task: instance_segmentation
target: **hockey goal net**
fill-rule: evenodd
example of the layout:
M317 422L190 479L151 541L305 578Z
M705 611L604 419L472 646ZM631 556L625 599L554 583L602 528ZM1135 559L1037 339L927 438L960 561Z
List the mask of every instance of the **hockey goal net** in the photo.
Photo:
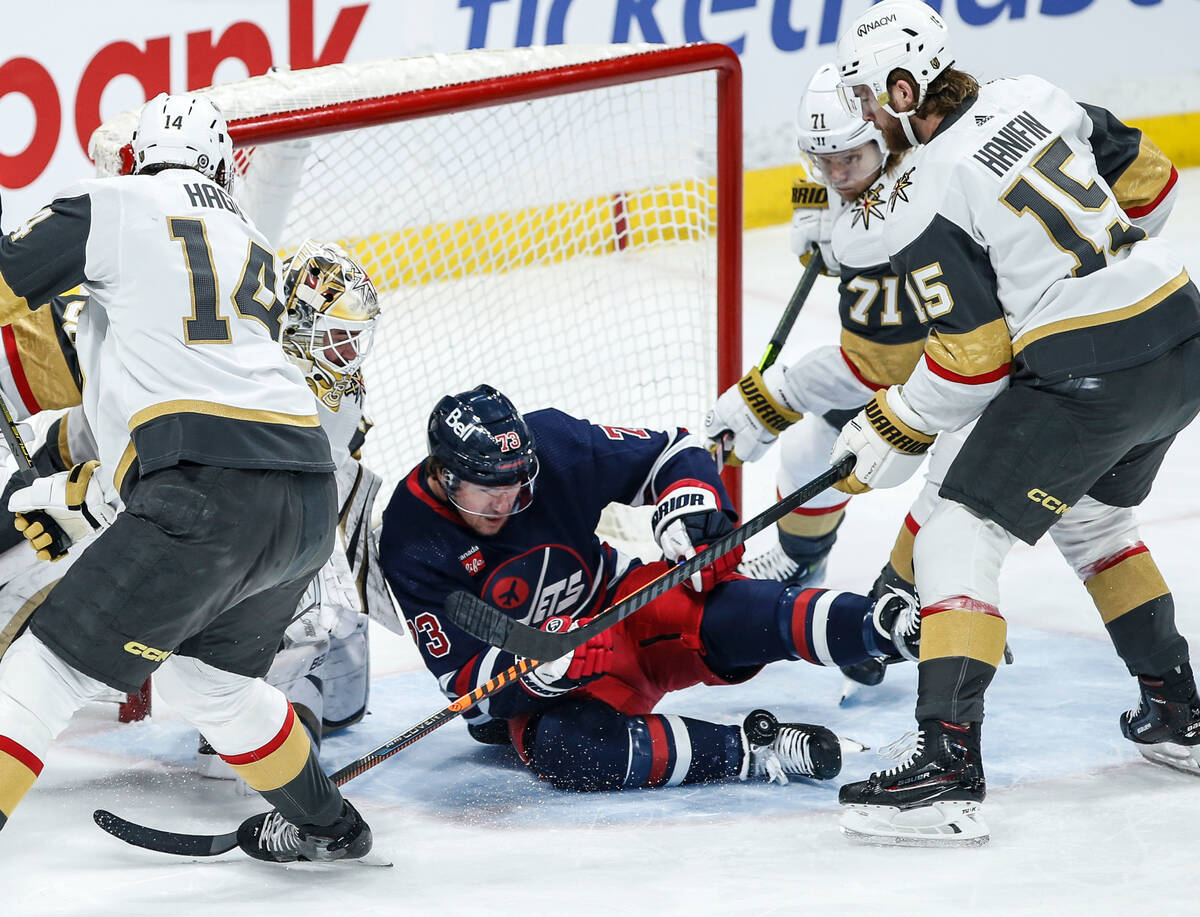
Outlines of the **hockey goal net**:
M393 486L425 455L425 421L439 396L487 381L509 395L523 412L550 405L617 428L697 426L719 390L740 374L741 80L737 57L722 45L615 45L483 50L274 73L205 90L226 114L236 149L236 197L283 256L307 238L338 241L362 261L382 293L383 319L365 371L372 428L364 452L364 461L385 478L378 514ZM103 125L92 138L91 153L102 175L128 171L136 112L127 112ZM604 535L640 553L654 552L644 516L606 513Z

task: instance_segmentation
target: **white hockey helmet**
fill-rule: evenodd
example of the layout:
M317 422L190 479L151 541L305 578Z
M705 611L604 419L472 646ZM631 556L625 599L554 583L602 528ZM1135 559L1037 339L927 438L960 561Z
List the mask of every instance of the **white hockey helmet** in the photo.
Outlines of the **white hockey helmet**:
M229 189L233 175L233 148L225 119L218 107L206 97L190 93L171 95L162 92L143 107L131 142L134 162L132 171L136 174L154 166L170 165L194 169Z
M810 80L799 105L796 117L797 140L800 151L808 155L827 183L844 195L851 190L856 194L879 174L886 155L886 146L882 135L874 125L848 113L840 102L838 93L839 79L837 69L830 63L819 68Z
M954 63L947 26L940 15L920 0L884 0L856 18L837 41L836 59L840 77L839 96L848 113L856 117L862 117L861 102L854 89L863 86L885 111L906 121L891 105L887 84L888 75L898 67L909 71L917 81L917 103L921 103L930 81Z
M337 244L306 240L283 265L283 291L286 310L282 340L285 353L304 373L319 394L331 391L338 393L354 380L371 348L381 309L376 288L363 267Z

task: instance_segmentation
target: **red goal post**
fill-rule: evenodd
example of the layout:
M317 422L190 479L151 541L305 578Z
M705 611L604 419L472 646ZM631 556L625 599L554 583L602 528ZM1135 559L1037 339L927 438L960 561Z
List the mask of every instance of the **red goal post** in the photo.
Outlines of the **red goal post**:
M229 118L239 173L235 196L284 255L308 237L338 240L362 260L383 293L383 327L366 366L368 412L376 422L364 450L365 461L385 477L385 494L424 453L424 422L438 395L488 381L510 394L522 410L554 405L606 425L697 428L716 395L741 376L742 87L738 57L724 45L699 44L674 47L647 45L573 46L475 51L275 73L205 90ZM89 148L102 175L128 171L135 112L127 112L98 129ZM725 479L735 501L740 501L740 482L734 469Z

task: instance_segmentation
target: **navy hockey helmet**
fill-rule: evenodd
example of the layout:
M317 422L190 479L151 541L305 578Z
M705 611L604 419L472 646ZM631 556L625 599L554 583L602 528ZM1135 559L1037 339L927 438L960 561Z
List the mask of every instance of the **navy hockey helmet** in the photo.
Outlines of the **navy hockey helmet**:
M434 408L427 427L429 454L439 466L435 472L452 502L462 480L485 488L521 485L521 493L511 512L521 511L531 503L533 482L538 472L538 461L534 437L521 414L507 397L490 385L483 384L469 391L443 397Z

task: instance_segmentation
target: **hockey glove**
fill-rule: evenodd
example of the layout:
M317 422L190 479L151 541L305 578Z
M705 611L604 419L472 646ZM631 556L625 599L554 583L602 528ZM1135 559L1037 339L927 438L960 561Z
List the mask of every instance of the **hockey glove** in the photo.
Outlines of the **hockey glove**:
M904 401L899 386L893 386L884 391L879 391L863 410L842 429L833 448L830 461L833 466L849 455L857 457L853 473L835 484L836 489L849 494L858 494L872 488L888 488L897 486L905 481L917 470L937 434L923 433L915 427L917 417Z
M716 492L710 486L695 480L683 480L675 483L661 496L652 519L654 537L667 561L679 563L689 558L715 540L733 531L733 521L719 505ZM741 544L692 576L687 582L693 591L702 592L735 574L745 547Z
M763 374L756 367L723 393L705 419L703 432L709 450L715 453L724 446L725 437L731 436L733 443L730 464L757 461L783 430L802 418L801 410L789 400L784 367L777 365L770 366Z
M543 663L521 677L522 683L530 693L542 697L554 697L573 690L606 674L611 668L614 650L613 636L610 628L598 633L573 651L555 660ZM544 632L559 633L575 629L588 623L592 618L584 618L574 622L568 615L549 617L540 627Z
M837 194L831 190L827 192L822 184L797 180L793 185L794 208L791 222L790 245L793 252L806 265L814 247L819 248L825 267L824 274L835 276L839 273L839 266L833 255L831 240L833 227L844 206ZM802 206L797 200L797 196L813 201L822 193L827 194L827 202L819 206Z
M38 559L55 561L66 555L71 545L110 525L116 517L116 511L105 501L99 480L93 475L100 463L94 460L74 466L68 471L40 478L14 493L9 500L8 509L15 514L14 525L37 551Z

